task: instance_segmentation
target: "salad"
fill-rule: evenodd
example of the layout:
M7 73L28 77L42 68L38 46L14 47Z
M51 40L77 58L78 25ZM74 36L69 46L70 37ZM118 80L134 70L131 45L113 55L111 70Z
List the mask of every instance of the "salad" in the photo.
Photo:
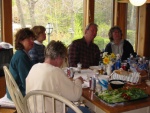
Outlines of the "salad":
M121 88L120 89L110 90L106 90L99 94L97 94L98 98L99 98L107 103L112 104L117 103L124 102L132 100L135 100L143 98L148 97L148 93L147 95L144 90L137 88L131 88L127 89Z

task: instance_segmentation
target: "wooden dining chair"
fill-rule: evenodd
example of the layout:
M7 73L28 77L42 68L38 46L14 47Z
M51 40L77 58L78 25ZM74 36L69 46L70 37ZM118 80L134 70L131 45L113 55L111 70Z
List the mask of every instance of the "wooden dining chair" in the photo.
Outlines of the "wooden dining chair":
M56 108L58 107L56 103L59 101L59 105L62 105L63 112L61 113L66 113L66 106L70 107L73 110L77 113L82 113L82 111L75 105L70 101L63 97L59 95L55 94L54 93L40 90L36 90L32 91L26 94L25 98L24 99L24 105L25 113L45 113L49 112L50 109L52 113L56 113ZM48 107L48 108L46 107L47 105Z
M3 68L5 76L6 84L8 91L10 94L11 98L15 105L17 112L18 113L24 113L23 100L23 96L17 84L12 75L6 66L3 66Z

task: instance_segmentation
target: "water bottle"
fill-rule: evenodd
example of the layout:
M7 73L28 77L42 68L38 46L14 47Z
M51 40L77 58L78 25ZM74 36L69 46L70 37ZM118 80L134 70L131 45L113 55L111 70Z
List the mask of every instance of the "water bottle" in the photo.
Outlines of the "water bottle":
M116 62L116 70L120 69L121 67L121 60L119 58Z
M92 77L91 79L91 83L90 90L95 90L96 86L96 81L95 77Z
M72 67L68 68L67 69L67 75L69 78L73 78L74 76L74 71Z

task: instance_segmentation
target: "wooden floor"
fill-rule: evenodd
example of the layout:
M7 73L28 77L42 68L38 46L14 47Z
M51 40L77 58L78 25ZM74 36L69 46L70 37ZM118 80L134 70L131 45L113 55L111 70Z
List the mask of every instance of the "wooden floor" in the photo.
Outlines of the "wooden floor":
M17 113L15 109L10 109L4 108L0 108L0 113Z
M0 98L1 98L5 95L6 91L6 87L5 76L1 76L0 79Z
M0 79L0 98L1 98L5 95L6 91L6 85L5 80L5 76L1 76ZM16 110L15 109L5 108L1 108L0 106L0 113L15 113Z

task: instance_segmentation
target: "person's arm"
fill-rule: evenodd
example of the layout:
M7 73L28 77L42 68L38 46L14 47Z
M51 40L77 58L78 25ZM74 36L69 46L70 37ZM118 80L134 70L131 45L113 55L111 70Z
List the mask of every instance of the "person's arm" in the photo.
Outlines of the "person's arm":
M80 98L82 94L82 87L83 79L81 77L75 80L74 82L69 79L65 74L64 72L59 72L59 80L60 82L59 83L61 95L66 98L70 100L71 101L78 101Z
M124 60L128 60L126 59L130 57L130 53L131 54L135 57L136 55L134 51L133 47L129 41L125 40L124 41L123 50L123 54L121 60L123 61Z
M97 49L95 53L95 65L99 65L100 57L100 51L98 47L97 48Z
M105 51L103 52L108 52L108 54L112 53L111 43L108 43L105 48Z
M25 89L26 84L25 86L25 80L32 66L32 64L28 56L26 55L19 57L18 62L17 68L18 72L21 82L23 88Z
M135 57L136 56L136 52L135 54L133 47L129 41L129 47L128 45L130 53Z
M73 42L70 46L69 49L69 53L68 58L69 66L72 67L77 67L77 63L79 63L79 54L78 45L77 44Z

